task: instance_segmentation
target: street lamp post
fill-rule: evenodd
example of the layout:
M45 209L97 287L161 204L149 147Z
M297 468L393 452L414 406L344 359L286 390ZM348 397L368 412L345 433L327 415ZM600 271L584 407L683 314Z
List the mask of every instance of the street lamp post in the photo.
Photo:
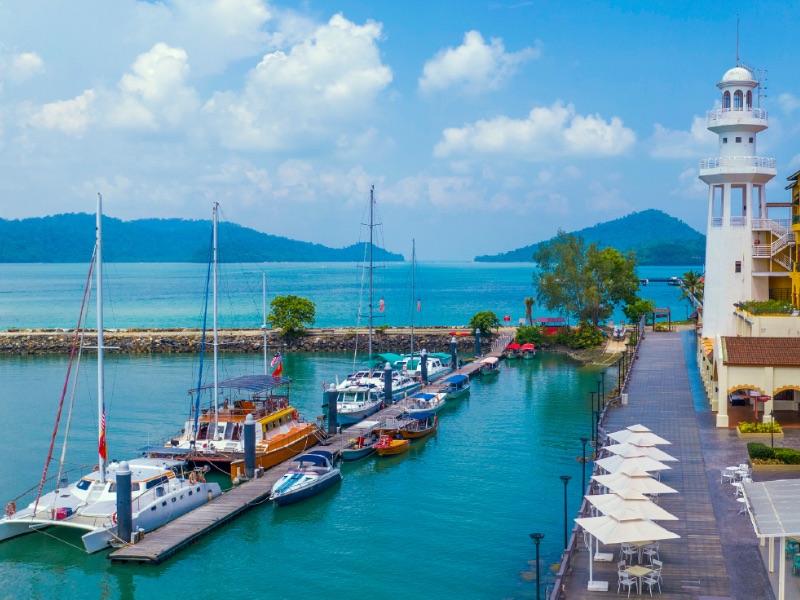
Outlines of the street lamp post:
M531 533L530 536L534 541L536 545L536 596L537 600L540 600L540 584L539 580L540 576L540 562L539 547L540 543L544 536L544 533Z
M596 440L595 433L595 392L590 392L591 400L591 405L590 424L592 435L592 440Z
M568 482L572 477L568 475L561 475L560 478L564 484L564 547L566 550L568 543L568 515L567 506L568 508L567 499L567 486Z
M770 430L771 436L771 447L774 448L774 410L771 410L770 414L771 420L771 426Z
M582 477L581 500L582 504L582 498L586 491L586 446L589 438L585 437L581 437L580 440L582 444Z
M621 355L622 353L622 377L623 381L625 379L626 369L626 362L627 350L622 350ZM622 387L622 382L620 382L620 392Z

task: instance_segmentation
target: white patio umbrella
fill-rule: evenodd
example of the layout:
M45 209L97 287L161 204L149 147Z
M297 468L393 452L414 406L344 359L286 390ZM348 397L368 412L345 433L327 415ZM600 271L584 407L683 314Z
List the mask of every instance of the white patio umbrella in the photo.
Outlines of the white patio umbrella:
M649 520L635 517L620 519L608 515L599 517L577 518L573 520L591 536L596 537L604 544L612 544L628 542L653 541L679 538L680 536ZM589 554L590 578L586 589L594 591L607 591L609 582L593 582L593 563L591 537L589 541Z
M608 437L618 442L623 443L627 442L636 445L645 446L666 445L672 444L668 440L664 439L652 432L634 432L626 429L608 434Z
M598 475L592 476L593 480L599 483L613 492L622 489L631 489L646 494L655 494L678 493L676 490L652 478L647 472L635 467L631 468L624 467L615 473L607 475Z
M626 427L627 430L634 432L650 432L651 430L647 427L641 424L637 424Z
M625 457L642 456L646 456L662 462L678 461L678 459L668 454L655 446L640 446L628 443L620 443L605 446L604 449L613 454Z
M615 517L619 520L624 520L623 517L630 518L637 515L642 518L652 520L678 520L678 518L654 503L643 494L634 490L623 489L608 494L594 495L585 495L586 499L603 514Z
M616 472L622 469L627 469L637 467L647 472L667 470L672 469L668 465L647 456L629 456L613 455L609 457L597 460L595 463L610 473Z

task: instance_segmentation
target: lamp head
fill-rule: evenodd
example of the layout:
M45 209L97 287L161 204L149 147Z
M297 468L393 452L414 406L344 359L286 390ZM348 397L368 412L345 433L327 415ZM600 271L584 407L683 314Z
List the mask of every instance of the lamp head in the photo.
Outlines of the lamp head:
M589 438L585 437L580 437L579 439L582 443L584 446L589 440Z
M566 486L568 482L571 478L571 476L567 475L563 475L559 478L564 482L565 486Z
M542 539L543 539L544 535L543 533L531 533L530 536L536 543L538 546Z

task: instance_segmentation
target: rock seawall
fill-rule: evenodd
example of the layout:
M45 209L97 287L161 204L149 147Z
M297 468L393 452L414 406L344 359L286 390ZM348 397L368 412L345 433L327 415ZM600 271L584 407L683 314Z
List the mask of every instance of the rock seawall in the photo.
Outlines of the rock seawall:
M114 352L133 354L158 353L196 353L200 351L202 334L197 330L129 330L125 331L106 331L104 335L105 345L117 348ZM290 352L352 352L357 348L367 351L367 331L316 329L301 337L285 339L275 332L268 332L268 348L274 350L280 349ZM13 330L0 333L0 354L9 355L63 354L70 352L75 336L75 331L33 330ZM220 351L231 353L263 352L263 332L259 330L221 330L219 334ZM410 347L410 331L404 329L396 330L376 331L373 336L373 352L407 352ZM430 352L448 352L451 336L448 330L425 329L414 333L414 341L417 349L424 348ZM474 337L456 337L459 353L474 354L475 344ZM96 345L96 332L86 332L83 343L87 346ZM212 352L211 335L206 333L206 352ZM491 340L484 340L482 346L484 353L490 348Z

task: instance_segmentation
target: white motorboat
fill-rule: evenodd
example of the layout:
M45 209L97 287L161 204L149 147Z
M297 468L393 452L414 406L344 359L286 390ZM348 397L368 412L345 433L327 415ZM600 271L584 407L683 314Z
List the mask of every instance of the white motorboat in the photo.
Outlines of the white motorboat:
M281 477L273 486L270 497L277 505L282 506L304 500L321 492L342 480L341 471L332 464L333 457L331 453L325 450L314 450L300 456L292 462L286 474Z
M95 257L94 262L96 278L97 330L98 413L101 417L98 433L98 463L93 470L70 485L63 469L63 454L54 491L43 493L50 461L48 460L35 498L25 507L17 511L18 498L6 504L6 514L0 521L0 541L47 528L70 528L83 531L82 540L86 551L90 553L104 549L116 541L127 543L132 540L117 540L117 473L127 466L131 473L132 534L151 531L195 509L221 494L219 484L206 482L201 473L192 472L184 478L182 461L147 458L139 458L126 462L107 462L106 418L104 388L103 298L102 289L102 199L98 195Z

